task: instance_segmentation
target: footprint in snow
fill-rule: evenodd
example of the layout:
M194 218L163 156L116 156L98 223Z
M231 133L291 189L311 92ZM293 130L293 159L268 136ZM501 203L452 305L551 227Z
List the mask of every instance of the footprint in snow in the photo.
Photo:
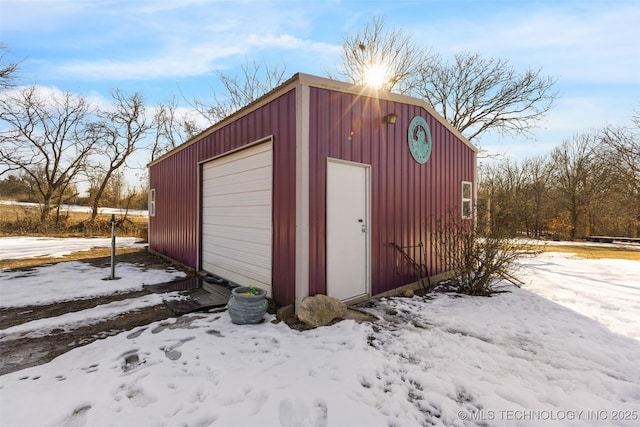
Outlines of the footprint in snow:
M80 406L73 410L71 414L64 418L60 423L55 425L61 427L81 427L85 425L87 421L87 413L91 408L91 404L85 404Z
M170 360L174 361L180 359L182 355L183 354L179 351L170 349L164 349L164 353L166 357Z
M134 349L124 353L118 358L123 358L123 363L120 368L125 372L128 372L138 367L146 361L140 361L140 357L138 354L138 349Z
M161 347L160 350L164 351L166 357L169 359L174 361L180 359L182 353L175 349L187 342L195 339L195 337L188 337L178 341L178 343L168 347Z
M125 396L132 405L138 407L144 407L157 401L157 399L146 394L143 389L136 387L129 387L125 392Z
M285 399L280 402L279 411L280 427L304 427L308 426L315 427L326 427L328 419L328 408L323 399L316 399L311 410L300 398L293 401L289 399Z
M195 427L207 427L211 426L216 422L218 417L214 415L206 415L200 419L195 421L194 426Z
M156 334L163 331L164 330L169 326L169 323L167 322L162 322L157 326L150 331L154 334Z
M87 373L90 373L95 372L98 370L99 364L93 364L89 366L81 368L83 370Z
M133 332L126 336L127 339L134 339L140 336L144 331L148 329L147 327L143 327L138 330Z
M313 408L316 415L315 423L314 427L326 427L328 419L328 408L325 401L321 399L316 399L314 402L314 406Z

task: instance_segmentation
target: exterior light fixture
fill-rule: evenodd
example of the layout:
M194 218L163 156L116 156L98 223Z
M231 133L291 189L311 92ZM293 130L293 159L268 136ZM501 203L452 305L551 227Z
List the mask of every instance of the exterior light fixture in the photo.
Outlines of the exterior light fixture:
M397 115L393 113L389 113L383 117L383 123L388 124L394 125L395 124L397 119Z

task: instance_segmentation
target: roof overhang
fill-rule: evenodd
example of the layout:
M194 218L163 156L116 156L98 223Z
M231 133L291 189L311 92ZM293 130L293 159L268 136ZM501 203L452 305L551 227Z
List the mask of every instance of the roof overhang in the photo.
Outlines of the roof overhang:
M456 129L445 119L423 100L386 91L348 83L303 73L296 73L291 78L272 90L236 112L191 138L179 146L166 153L154 161L150 162L149 167L186 148L230 123L260 108L298 86L306 86L320 88L338 92L346 93L405 104L419 106L425 110L473 151L477 153L478 149L472 144Z

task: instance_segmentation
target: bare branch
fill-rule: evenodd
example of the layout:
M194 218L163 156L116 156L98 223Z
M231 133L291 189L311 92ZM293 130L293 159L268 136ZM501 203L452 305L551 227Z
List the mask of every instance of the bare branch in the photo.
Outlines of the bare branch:
M154 160L163 154L178 146L197 133L192 121L184 114L180 114L175 96L165 103L160 104L156 107L153 119L152 126L154 130L154 140L151 151L151 160Z
M542 74L542 69L530 70L518 74L506 59L485 59L479 53L466 53L456 54L452 62L439 59L425 64L420 70L418 82L413 93L426 101L468 139L473 141L488 131L496 131L502 134L527 134L551 108L557 96L552 90L555 79Z
M240 75L233 76L220 72L216 73L217 78L224 88L224 92L220 96L212 87L213 102L207 101L197 98L192 100L190 104L196 111L212 125L220 121L259 98L284 82L285 78L286 67L270 67L265 64L259 64L254 61L241 66L242 71ZM186 125L194 126L195 122L187 122Z
M91 135L98 142L96 156L103 167L94 166L88 175L98 175L97 180L94 176L94 181L98 183L97 188L93 188L91 200L92 214L91 218L93 221L97 217L100 200L112 177L122 168L133 153L140 148L140 144L146 134L152 126L145 117L145 111L144 100L141 94L137 92L131 95L126 95L120 90L113 90L112 95L114 101L113 110L98 112L98 121L91 126Z
M14 82L18 71L18 63L7 59L7 55L10 49L5 45L0 43L0 91L4 91L8 89L13 88L15 84Z
M414 78L418 73L423 63L431 61L434 55L416 45L411 36L398 29L386 30L383 18L378 17L371 20L359 33L345 38L342 45L342 63L338 71L340 76L355 84L367 85L367 74L372 66L379 66L385 73L382 89L403 94L408 93L414 88Z

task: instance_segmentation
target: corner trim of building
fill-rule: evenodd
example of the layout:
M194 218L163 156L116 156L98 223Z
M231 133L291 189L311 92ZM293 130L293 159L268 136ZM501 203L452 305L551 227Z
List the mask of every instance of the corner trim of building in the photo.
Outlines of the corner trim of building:
M295 289L295 310L296 314L303 299L309 295L309 131L310 109L310 89L308 85L299 84L296 88L296 213L296 228Z

